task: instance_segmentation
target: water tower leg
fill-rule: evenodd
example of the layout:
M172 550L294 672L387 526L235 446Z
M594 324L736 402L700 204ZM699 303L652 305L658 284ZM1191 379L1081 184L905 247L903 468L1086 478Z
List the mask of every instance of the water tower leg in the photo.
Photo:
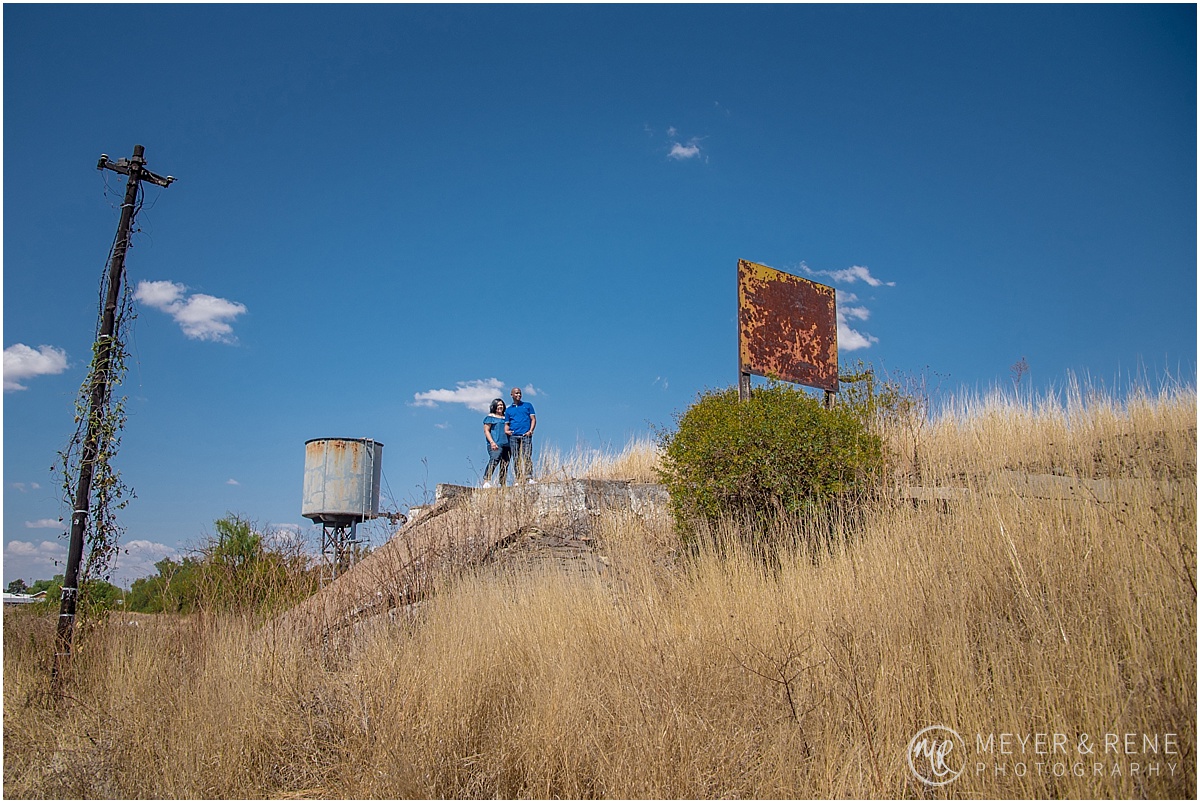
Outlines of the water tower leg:
M345 532L345 525L332 525L325 523L322 527L322 540L321 551L323 564L322 575L323 581L328 568L331 582L337 578L344 554Z
M328 568L331 580L336 580L338 575L349 569L353 554L353 547L358 543L357 534L357 522L352 522L348 524L334 524L324 523L322 527L322 540L321 551L323 564L322 573L322 587L325 583L325 578Z

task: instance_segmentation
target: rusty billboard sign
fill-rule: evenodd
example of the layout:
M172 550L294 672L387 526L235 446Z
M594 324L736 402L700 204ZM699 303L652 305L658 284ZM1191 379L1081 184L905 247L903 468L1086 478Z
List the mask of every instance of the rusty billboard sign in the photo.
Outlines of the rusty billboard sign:
M738 260L738 277L739 370L743 385L748 391L748 376L752 374L784 380L836 393L839 388L835 289L756 263Z

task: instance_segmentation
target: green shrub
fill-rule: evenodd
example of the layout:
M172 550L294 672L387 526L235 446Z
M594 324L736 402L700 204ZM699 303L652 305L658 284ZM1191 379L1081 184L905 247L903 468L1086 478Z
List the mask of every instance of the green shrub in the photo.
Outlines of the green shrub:
M272 542L258 525L237 515L231 514L215 522L216 535L208 537L193 555L183 557L180 563L167 557L155 564L157 575L135 580L128 595L127 610L151 613L168 612L189 613L199 611L218 611L267 615L290 606L316 590L320 574L310 569L301 543Z
M881 438L868 427L868 415L862 405L837 405L827 410L819 400L789 385L773 382L753 390L750 400L740 403L737 387L707 391L682 414L676 416L677 429L659 435L664 458L660 475L670 494L672 511L681 530L686 531L698 521L713 523L728 516L764 525L827 504L861 497L869 491L883 464Z
M123 590L101 578L83 578L80 582L80 592L76 609L76 613L82 618L117 607L123 596ZM46 598L29 606L32 612L41 615L58 611L61 605L64 574L57 574L52 580L39 579L25 593L34 594L46 590Z

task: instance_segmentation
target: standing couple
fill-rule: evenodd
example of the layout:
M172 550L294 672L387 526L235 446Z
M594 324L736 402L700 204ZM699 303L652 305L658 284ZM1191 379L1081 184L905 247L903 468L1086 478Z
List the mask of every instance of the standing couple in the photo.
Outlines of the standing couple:
M515 386L510 393L513 404L507 407L502 399L496 398L491 404L490 411L483 423L489 458L484 474L483 488L492 488L492 476L495 469L499 467L498 486L506 486L509 460L514 463L514 486L524 481L532 484L532 436L536 427L536 414L532 404L522 401L522 391Z

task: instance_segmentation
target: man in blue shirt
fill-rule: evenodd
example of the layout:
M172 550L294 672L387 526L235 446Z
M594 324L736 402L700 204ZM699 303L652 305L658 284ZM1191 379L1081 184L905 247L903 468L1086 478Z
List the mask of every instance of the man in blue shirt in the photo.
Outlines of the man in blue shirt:
M505 432L508 436L512 462L514 467L514 484L520 484L523 480L529 483L535 482L532 476L532 436L536 427L536 414L532 404L522 401L522 391L514 386L510 393L513 403L505 412Z

